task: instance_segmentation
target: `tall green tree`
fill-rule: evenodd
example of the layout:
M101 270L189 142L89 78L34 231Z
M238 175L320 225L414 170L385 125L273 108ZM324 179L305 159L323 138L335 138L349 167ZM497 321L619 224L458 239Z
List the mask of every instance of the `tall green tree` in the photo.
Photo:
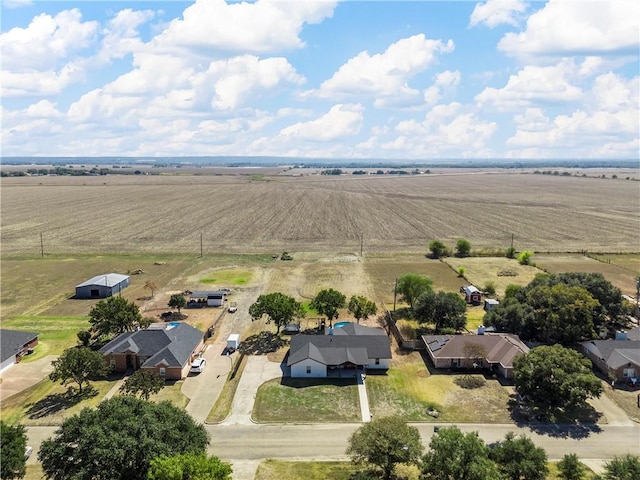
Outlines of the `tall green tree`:
M52 362L53 370L48 377L54 382L61 381L63 386L73 382L77 384L79 393L82 393L83 385L85 384L89 385L89 381L98 379L105 376L109 372L109 368L102 354L85 347L74 347L66 350L55 360Z
M26 464L25 451L27 439L25 428L21 424L11 425L0 419L0 478L10 480L23 478L26 472Z
M361 319L366 320L369 316L377 314L377 308L376 303L362 296L355 296L355 295L350 298L348 305L348 310L356 319L359 324Z
M562 459L558 462L557 466L559 473L559 477L564 480L583 480L586 473L586 470L584 466L579 460L577 454L565 454Z
M548 473L547 460L546 452L541 447L536 447L531 439L523 435L516 437L513 432L509 432L505 437L504 441L500 442L495 448L490 450L489 457L497 463L500 471L510 480L545 480Z
M507 297L499 304L486 313L483 318L483 324L487 326L494 326L498 332L510 332L518 335L524 340L536 338L537 334L535 319L535 313L532 307L525 303L521 303L517 298L511 297Z
M346 307L346 296L340 292L331 288L322 290L315 296L310 303L310 307L314 309L319 313L326 316L330 323L339 316L339 309Z
M493 461L488 458L488 448L476 432L464 433L455 427L440 428L437 434L432 437L428 452L422 457L422 480L500 480L504 478Z
M148 475L148 480L230 480L232 471L231 465L214 456L208 456L204 453L187 453L183 454L170 456L163 455L151 460Z
M148 400L151 395L160 392L165 385L165 379L161 377L153 371L143 369L139 369L125 379L120 390L125 395L139 395L144 400Z
M413 310L415 302L419 297L429 291L432 291L433 286L433 282L429 277L413 273L407 273L399 276L397 283L397 293L400 294L402 300L409 304L410 308Z
M130 396L117 396L99 403L96 408L85 408L78 414L66 419L52 437L42 443L38 457L46 477L52 480L146 480L151 461L162 455L170 456L188 453L204 454L209 441L204 425L198 424L183 410L166 401L158 403L149 402Z
M605 472L602 478L605 480L637 480L640 476L640 456L636 455L626 454L621 456L617 456L612 460L605 464Z
M459 239L456 244L456 256L461 257L467 257L470 255L471 251L471 244L468 240L464 239Z
M519 355L513 360L514 370L514 383L519 394L529 402L534 409L544 413L553 413L558 410L569 410L583 406L588 398L599 397L602 392L602 383L593 373L591 362L577 351L556 344L552 346L541 346L533 349L526 354Z
M183 294L179 293L175 294L172 294L169 299L168 306L171 308L176 308L180 314L182 307L183 309L186 305L186 300Z
M565 284L557 284L552 286L542 285L527 289L526 296L526 304L533 309L536 339L549 344L559 343L563 345L572 345L582 341L586 341L596 337L594 326L594 315L599 304L585 288L578 286L569 286Z
M439 291L439 292L428 291L417 299L416 303L415 314L416 319L421 323L429 323L434 325L437 334L441 329L446 328L457 330L462 329L466 324L466 303L462 297L455 293Z
M435 239L430 241L429 245L429 249L433 258L441 258L449 255L449 250L443 242Z
M133 331L140 323L142 316L137 306L132 302L127 301L124 297L118 296L112 296L105 300L101 300L93 307L89 313L89 320L93 332L98 336L104 335L108 336L121 334L127 331Z
M355 464L362 465L375 466L381 470L380 479L391 480L394 469L397 464L418 464L423 448L419 432L415 427L409 425L401 418L392 416L375 419L359 428L350 436L346 452Z
M302 304L298 302L293 298L278 292L260 295L255 302L249 308L249 314L253 321L259 320L264 315L268 316L269 322L273 322L276 325L278 334L281 327L291 323L294 318L300 318L304 316L304 310Z

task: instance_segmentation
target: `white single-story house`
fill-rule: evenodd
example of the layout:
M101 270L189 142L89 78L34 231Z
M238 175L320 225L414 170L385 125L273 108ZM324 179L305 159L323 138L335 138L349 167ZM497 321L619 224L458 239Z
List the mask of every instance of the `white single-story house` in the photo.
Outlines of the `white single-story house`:
M332 329L329 335L296 335L291 338L291 344L287 364L291 372L291 377L300 378L322 378L330 376L343 376L346 370L353 371L359 369L383 371L388 369L391 356L391 351L389 338L383 329L367 327L355 324L351 324L343 327Z
M27 354L34 349L38 342L39 333L12 330L4 329L0 329L0 372L1 372L20 362L23 355Z
M75 298L105 298L117 294L130 285L130 276L114 273L110 273L96 276L76 286L75 291L76 291Z

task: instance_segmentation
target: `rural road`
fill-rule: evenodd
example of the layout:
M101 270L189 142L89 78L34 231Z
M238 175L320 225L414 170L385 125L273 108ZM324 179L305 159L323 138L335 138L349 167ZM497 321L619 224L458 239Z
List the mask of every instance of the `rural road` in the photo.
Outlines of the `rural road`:
M334 424L228 425L205 425L211 439L208 451L226 461L237 462L253 461L265 458L274 458L294 460L341 460L346 459L345 451L348 438L361 424ZM488 443L501 439L510 431L527 434L538 446L543 447L551 460L557 460L567 453L576 453L581 459L598 460L606 460L625 453L638 454L640 449L640 425L618 426L602 426L599 432L590 434L578 439L559 436L563 429L558 426L544 426L545 432L536 432L527 427L520 428L514 425L470 424L459 424L458 427L465 432L478 431L482 439ZM37 459L37 451L42 441L52 436L57 427L27 427L29 442L34 448L34 455L29 459L29 463L35 463ZM425 446L427 446L434 431L434 424L412 424L419 429Z

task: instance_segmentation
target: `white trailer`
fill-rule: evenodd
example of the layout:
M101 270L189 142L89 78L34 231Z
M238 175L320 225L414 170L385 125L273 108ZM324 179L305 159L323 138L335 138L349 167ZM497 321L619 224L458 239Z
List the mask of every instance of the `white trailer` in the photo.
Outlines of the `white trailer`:
M233 349L235 350L239 348L241 342L240 341L240 336L241 335L232 333L227 339L227 343L226 345L227 349Z

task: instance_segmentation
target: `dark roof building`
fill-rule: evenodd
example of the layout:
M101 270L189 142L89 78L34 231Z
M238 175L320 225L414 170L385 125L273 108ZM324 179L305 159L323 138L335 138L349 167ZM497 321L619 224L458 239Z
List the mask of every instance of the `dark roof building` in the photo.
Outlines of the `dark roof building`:
M354 324L334 329L332 335L297 335L292 337L290 350L287 364L291 369L291 377L324 377L328 376L328 370L337 372L339 376L341 370L357 368L376 369L388 370L391 352L389 339L383 329L366 327Z
M4 329L0 329L0 372L10 367L16 363L20 362L22 356L37 346L39 333Z
M123 333L105 345L100 350L115 371L125 371L130 368L135 369L142 368L154 370L166 378L178 379L184 377L195 352L201 348L204 340L204 334L197 329L185 323L181 323L179 326L162 329L149 329Z
M635 384L640 376L640 340L633 340L622 339L620 340L594 340L582 343L583 351L599 370L613 379L617 381L629 381Z

